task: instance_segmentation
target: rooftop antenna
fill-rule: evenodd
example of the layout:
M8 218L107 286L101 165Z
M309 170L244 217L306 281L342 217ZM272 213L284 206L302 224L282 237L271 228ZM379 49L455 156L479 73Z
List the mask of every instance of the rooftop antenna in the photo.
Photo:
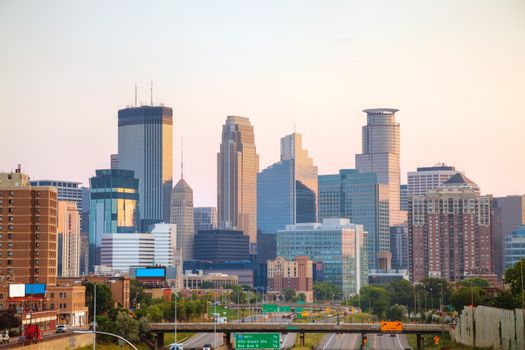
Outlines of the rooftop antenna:
M151 81L150 93L151 97L151 106L153 106L153 81Z
M183 179L183 137L181 137L181 179Z
M296 125L295 120L293 125L294 127L294 135L296 132Z
M135 82L135 107L137 107L137 85Z

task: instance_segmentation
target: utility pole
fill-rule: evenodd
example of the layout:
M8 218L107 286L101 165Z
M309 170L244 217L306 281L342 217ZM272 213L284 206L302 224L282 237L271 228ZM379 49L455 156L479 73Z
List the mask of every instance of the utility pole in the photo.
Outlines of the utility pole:
M96 324L97 326L96 317L96 283L93 284L94 288L94 307L93 314L94 312L93 330L93 350L96 350Z
M174 301L174 342L177 350L178 350L177 332L177 295L176 290L175 288L173 293Z

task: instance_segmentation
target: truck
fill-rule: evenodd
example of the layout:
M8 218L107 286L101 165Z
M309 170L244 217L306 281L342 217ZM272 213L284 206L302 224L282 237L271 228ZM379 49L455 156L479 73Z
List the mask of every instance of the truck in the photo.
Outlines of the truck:
M25 341L31 341L29 342L37 341L41 341L43 337L42 332L39 326L34 324L29 324L31 325L26 326L24 332Z

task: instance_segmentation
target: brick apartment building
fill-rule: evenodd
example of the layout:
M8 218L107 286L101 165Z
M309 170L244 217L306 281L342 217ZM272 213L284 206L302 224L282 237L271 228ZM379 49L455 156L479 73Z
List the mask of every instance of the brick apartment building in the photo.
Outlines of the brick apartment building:
M268 293L280 295L284 289L291 288L295 290L297 295L302 293L306 295L306 302L313 302L313 262L306 256L298 256L292 261L279 257L273 260L268 260L268 270L267 277Z

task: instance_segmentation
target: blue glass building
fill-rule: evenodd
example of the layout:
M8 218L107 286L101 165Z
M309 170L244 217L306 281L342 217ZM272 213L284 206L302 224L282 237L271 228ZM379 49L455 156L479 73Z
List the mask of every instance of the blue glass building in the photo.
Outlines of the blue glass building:
M93 265L100 265L100 252L102 237L103 234L121 233L133 233L138 231L139 227L139 180L135 178L133 170L111 169L96 170L96 176L89 179L91 188L90 195L89 234L89 269L93 272Z
M389 203L388 185L379 183L375 173L362 173L354 169L341 169L338 175L325 175L319 176L319 219L330 218L347 218L353 223L362 225L367 233L368 265L369 269L378 269L378 252L390 252Z
M361 287L368 284L368 260L366 246L366 233L361 225L351 224L348 219L324 219L322 223L305 223L287 226L285 230L277 230L277 255L290 260L298 256L307 256L312 260L323 265L324 280L340 287L346 297L357 294Z
M525 258L525 225L517 226L510 236L505 236L505 270L509 268L514 266L516 263Z

